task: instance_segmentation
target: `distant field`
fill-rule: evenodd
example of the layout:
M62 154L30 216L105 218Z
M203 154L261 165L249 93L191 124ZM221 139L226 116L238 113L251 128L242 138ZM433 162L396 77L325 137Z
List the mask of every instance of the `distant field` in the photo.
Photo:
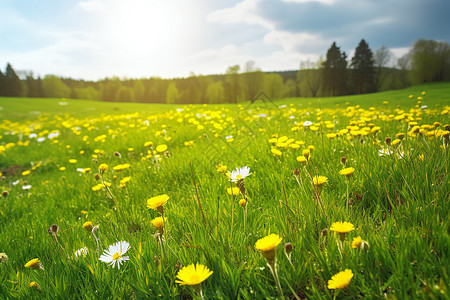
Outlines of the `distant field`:
M200 295L207 299L387 299L449 299L449 294L450 204L449 172L450 84L417 85L408 89L374 94L321 99L301 98L264 102L218 105L182 105L119 103L56 99L0 98L0 298L39 299L157 299L186 299ZM183 267L199 262L214 273L199 273ZM105 253L113 243L127 241L130 250L117 248ZM187 285L178 284L181 278Z
M160 104L125 103L93 101L87 100L72 99L67 100L68 105L61 105L61 99L35 98L8 98L0 97L0 119L17 120L33 119L40 115L47 115L68 113L76 117L91 116L102 114L120 114L136 112L147 113L149 114L172 109L183 106L180 104L176 105ZM398 105L410 105L411 101L408 97L410 94L418 96L422 90L428 90L428 97L433 99L433 105L444 105L449 103L450 87L450 83L434 83L429 85L414 86L407 89L371 94L348 96L321 98L298 98L275 100L275 103L280 103L280 105L288 103L294 103L303 108L320 106L323 108L333 108L337 105L344 105L347 101L351 105L360 105L364 108L376 105L380 105L385 99ZM259 100L255 103L261 106L263 101ZM223 106L232 108L235 106L228 104ZM243 103L244 107L249 103Z

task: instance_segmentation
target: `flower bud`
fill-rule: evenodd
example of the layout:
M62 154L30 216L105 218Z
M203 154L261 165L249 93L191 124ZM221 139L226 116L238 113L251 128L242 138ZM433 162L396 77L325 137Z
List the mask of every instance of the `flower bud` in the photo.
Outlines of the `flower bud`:
M57 234L57 232L59 228L56 224L51 225L48 229L48 233L51 234Z
M8 256L4 253L0 253L0 263L6 263L8 260Z
M386 137L385 142L389 147L391 143L391 138L390 137Z
M293 248L292 244L290 243L286 243L285 246L285 250L288 255L292 252Z

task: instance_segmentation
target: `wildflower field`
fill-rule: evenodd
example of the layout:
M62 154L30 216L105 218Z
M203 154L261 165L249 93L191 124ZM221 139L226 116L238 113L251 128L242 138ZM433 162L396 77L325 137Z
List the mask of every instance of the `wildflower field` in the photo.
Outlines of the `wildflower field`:
M376 94L322 99L289 99L225 105L171 105L112 103L59 99L0 99L0 299L77 299L203 298L210 299L365 299L449 299L449 173L450 87L449 83L418 86L403 90Z

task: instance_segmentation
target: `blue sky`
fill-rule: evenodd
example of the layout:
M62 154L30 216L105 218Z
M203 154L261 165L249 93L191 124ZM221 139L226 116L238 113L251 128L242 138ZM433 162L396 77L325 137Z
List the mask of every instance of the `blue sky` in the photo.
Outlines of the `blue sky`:
M192 72L196 74L213 74L224 73L229 66L238 64L242 66L251 59L264 71L298 69L301 61L315 61L324 55L334 40L350 56L362 38L366 40L373 51L385 45L398 57L406 53L416 40L422 38L450 42L450 1L446 0L219 0L88 0L84 1L66 0L1 0L0 5L0 69L4 71L7 61L17 70L31 70L36 75L54 74L61 76L94 80L114 76L134 78L157 76L166 78L188 76Z

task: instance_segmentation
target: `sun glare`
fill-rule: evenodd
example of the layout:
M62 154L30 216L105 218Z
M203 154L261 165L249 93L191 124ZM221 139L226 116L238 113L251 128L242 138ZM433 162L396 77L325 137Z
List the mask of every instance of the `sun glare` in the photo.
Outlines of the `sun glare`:
M196 40L196 30L193 28L191 19L195 16L195 7L179 3L152 1L134 1L132 6L130 3L118 2L106 9L106 21L102 24L107 33L105 37L110 53L116 55L118 59L128 59L131 57L144 60L149 59L169 63L175 58L184 57Z

